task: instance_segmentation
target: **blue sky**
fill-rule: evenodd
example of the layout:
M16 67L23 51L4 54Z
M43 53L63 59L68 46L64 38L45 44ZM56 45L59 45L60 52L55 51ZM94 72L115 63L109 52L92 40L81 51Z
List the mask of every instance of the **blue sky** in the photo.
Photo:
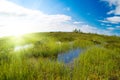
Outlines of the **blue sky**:
M39 31L38 29L40 29L43 31L71 31L75 28L81 29L82 32L87 32L103 34L112 35L120 35L120 0L3 0L6 1L4 4L8 2L9 2L10 6L7 6L12 8L12 5L17 6L16 8L12 10L14 13L14 15L16 14L20 14L20 10L25 11L25 12L29 10L30 11L31 9L31 13L33 10L33 12L38 11L38 15L40 13L42 13L42 15L39 15L40 20L36 19L34 21L30 20L33 22L36 22L30 25L37 26L37 27L30 27L33 28L31 29L35 28ZM46 26L46 25L43 24L45 19L41 16L45 16L50 18L49 21L51 20L51 25L50 24ZM6 16L2 14L4 13L5 15L7 13L5 10L1 11L2 15L0 14L1 17ZM37 23L36 20L41 21L42 21L41 24L35 25L33 24ZM15 22L19 24L24 23L20 21L21 20L21 16L20 19L17 17L19 20L19 22ZM39 26L45 26L45 27L50 29L43 29L44 27L39 28L38 27ZM57 24L53 21L54 19L55 17L55 20L58 19ZM26 19L26 17L25 17L23 18L27 20L25 22L28 22L28 19ZM48 26L54 26L54 28L48 27ZM7 14L11 14L9 10L9 12L8 11ZM10 33L13 31L11 30L12 31L7 31ZM28 32L32 32L30 29ZM28 18L32 19L31 18L31 17L27 17ZM62 21L62 17L63 19L65 21ZM14 21L14 20L16 21L15 19L11 19ZM30 26L26 24L24 24L27 26ZM61 27L56 27L58 26L63 26ZM33 32L36 31L35 29ZM12 33L15 34L16 32ZM3 9L5 7L4 5ZM48 22L48 20L45 21ZM24 33L26 31L25 29ZM18 8L21 7L23 8ZM8 28L7 26L6 28ZM13 26L12 28L14 28ZM22 27L21 29L23 29ZM2 33L4 33L3 31ZM35 16L34 17L35 19ZM68 27L65 27L66 26Z

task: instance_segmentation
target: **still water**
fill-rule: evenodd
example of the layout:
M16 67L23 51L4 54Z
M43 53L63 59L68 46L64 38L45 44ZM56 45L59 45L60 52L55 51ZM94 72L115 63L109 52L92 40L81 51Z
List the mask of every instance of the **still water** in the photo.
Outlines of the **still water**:
M14 49L14 51L17 51L29 48L33 46L32 44L25 44L27 45L20 46L16 46Z
M82 49L78 48L74 49L73 49L64 53L62 53L58 54L57 60L60 62L62 62L66 64L71 62L76 58L77 58L82 51Z

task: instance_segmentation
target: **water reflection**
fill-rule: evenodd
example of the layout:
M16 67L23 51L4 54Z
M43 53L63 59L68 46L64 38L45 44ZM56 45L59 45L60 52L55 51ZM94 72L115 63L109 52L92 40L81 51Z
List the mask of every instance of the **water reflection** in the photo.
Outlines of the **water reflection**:
M61 53L59 54L57 60L58 58L58 61L66 63L70 63L71 62L77 57L78 57L82 50L79 48L75 49L73 49L67 52L63 53Z
M14 51L17 51L29 48L33 46L33 44L25 44L27 45L20 46L16 46L14 49Z

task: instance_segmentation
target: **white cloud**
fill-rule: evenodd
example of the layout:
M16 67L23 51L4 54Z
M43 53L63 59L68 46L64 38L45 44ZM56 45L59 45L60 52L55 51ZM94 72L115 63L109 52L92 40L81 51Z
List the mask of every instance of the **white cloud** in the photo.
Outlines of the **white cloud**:
M11 35L19 33L37 32L41 32L54 31L71 31L76 28L81 30L83 32L99 33L103 33L107 34L109 32L103 31L103 32L100 30L94 27L87 25L79 25L79 26L75 24L81 23L79 21L77 22L73 22L72 18L70 17L72 16L68 16L63 14L49 15L42 12L38 10L36 10L28 9L14 3L10 2L10 0L0 0L0 25L2 25L2 27L0 27L0 36Z
M117 27L109 27L106 29L112 31L115 30L120 30L120 26L115 26Z
M106 18L107 21L113 23L120 23L120 17L118 16L112 16L114 17L110 17Z
M112 10L106 13L109 15L114 13L114 10Z
M112 14L112 13L116 15L120 15L120 0L101 0L104 1L108 2L110 6L114 5L115 7L115 9L110 11L109 13L108 11L108 14Z
M82 25L80 28L80 29L82 32L91 33L104 34L111 35L111 32L110 31L98 29L98 28L87 25Z
M74 22L72 23L74 24L83 24L85 22L76 21Z
M112 27L108 27L107 29L113 31L111 30L115 30L116 29Z
M117 15L120 15L120 0L101 0L107 2L108 2L110 7L114 5L116 7L108 12L107 13L108 15L113 14L115 15L111 17L107 17L104 22L113 23L113 24L120 23L120 16Z
M38 10L36 10L28 9L18 5L6 0L0 0L0 25L4 25L4 27L0 28L0 34L3 35L11 34L11 35L16 33L18 30L20 34L20 31L24 32L23 31L25 32L23 33L27 32L42 31L49 31L54 30L55 27L57 27L59 31L60 26L64 23L64 24L70 21L71 19L71 17L66 15L59 14L55 15L49 15L42 12Z
M103 22L104 25L106 25L104 23L111 23L109 21L105 20L98 20L99 22Z
M82 25L80 28L81 31L88 33L90 32L97 33L99 32L97 28L87 25Z

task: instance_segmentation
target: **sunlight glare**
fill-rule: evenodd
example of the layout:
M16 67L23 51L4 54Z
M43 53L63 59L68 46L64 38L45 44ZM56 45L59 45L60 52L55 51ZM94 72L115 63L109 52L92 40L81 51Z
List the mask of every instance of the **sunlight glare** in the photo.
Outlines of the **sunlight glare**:
M32 32L31 31L29 28L23 27L18 27L14 26L13 28L12 26L9 32L9 34L16 37L20 37L25 34L28 33Z

